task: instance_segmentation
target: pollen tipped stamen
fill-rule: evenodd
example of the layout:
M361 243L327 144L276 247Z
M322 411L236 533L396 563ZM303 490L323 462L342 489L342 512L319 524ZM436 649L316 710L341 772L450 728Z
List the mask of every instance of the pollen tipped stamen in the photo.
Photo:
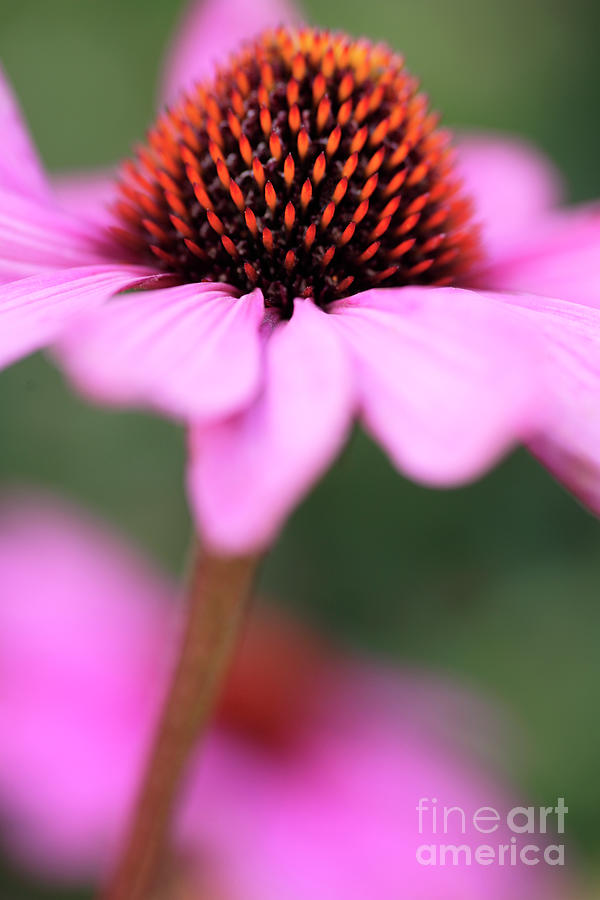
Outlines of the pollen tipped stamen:
M352 101L348 100L341 106L338 112L337 119L338 124L343 128L348 124L352 116Z
M252 284L256 284L259 280L259 276L257 271L255 267L249 262L244 262L244 269L247 277Z
M219 178L223 186L227 189L230 187L231 179L229 172L226 165L222 159L218 159L216 164L217 172Z
M350 154L357 154L361 152L367 142L369 131L367 126L365 126L359 130L354 137L350 145Z
M413 248L416 242L416 238L412 238L403 242L397 246L392 250L388 254L391 259L397 259L403 256Z
M389 120L385 120L379 124L372 133L369 139L369 146L376 147L380 145L385 139L388 133L390 125Z
M262 238L264 246L271 255L274 249L274 241L273 234L269 228L265 227L262 234Z
M304 243L307 250L311 248L314 243L316 236L317 231L316 226L313 224L308 227L305 234Z
M284 220L287 231L291 231L294 225L296 217L296 212L293 204L290 200L286 206L284 216Z
M200 248L195 242L189 239L184 240L185 245L192 254L202 260L206 260L208 257L205 251Z
M260 122L263 133L265 137L269 138L271 133L272 125L272 121L270 112L268 108L263 107L260 112Z
M332 201L336 206L340 204L346 194L348 187L348 179L344 177L337 184L333 194Z
M270 134L269 143L269 148L272 156L276 161L280 161L283 155L283 148L281 140L278 134L274 132Z
M320 134L324 130L331 113L331 103L328 97L325 95L319 104L317 112L317 128Z
M326 230L329 226L334 218L336 206L332 200L326 207L321 217L320 223L321 229Z
M275 79L272 66L268 63L263 63L261 66L261 79L263 84L267 91L271 91L275 83Z
M256 218L254 212L250 208L246 208L244 213L246 225L248 229L255 238L258 237L258 232L259 234Z
M381 238L387 231L390 226L391 222L391 217L387 217L386 219L382 219L373 230L370 235L371 238L376 239Z
M166 190L165 194L165 198L169 207L182 219L187 219L189 211L186 205L181 198L177 195Z
M326 158L324 153L321 153L315 162L313 169L312 178L315 185L318 185L322 180L325 174L326 168Z
M275 190L271 181L268 181L265 186L265 198L267 205L272 213L274 213L276 209L277 205L277 195Z
M235 246L235 245L231 239L224 235L220 238L225 249L230 256L236 260L239 255Z
M364 219L368 212L370 203L368 199L361 202L355 211L353 215L353 220L357 225Z
M284 178L286 185L289 189L292 185L294 181L295 175L295 165L293 157L291 153L286 157L284 168Z
M322 260L322 267L325 268L331 263L336 252L335 246L330 246L325 253Z
M237 116L241 119L245 116L245 105L244 100L241 94L238 90L233 90L231 96L231 100L233 108Z
M175 215L171 215L170 218L171 223L176 230L182 235L192 240L195 234L192 228L183 220Z
M356 229L356 225L354 222L350 222L345 229L340 239L339 244L343 246L350 242L354 234Z
M302 210L305 211L311 201L313 192L312 183L310 179L306 179L303 185L301 192L301 202Z
M171 254L166 251L162 248L156 245L150 244L150 250L157 258L161 260L165 263L170 267L174 267L176 264L176 258Z
M218 216L212 211L208 209L207 214L207 218L210 225L213 230L220 236L224 233L224 226L222 222Z
M375 274L374 279L375 284L378 284L390 279L399 271L399 266L395 265L389 267L383 271Z
M331 78L335 70L336 61L334 52L332 48L328 48L323 58L321 66L323 74L327 78Z
M449 210L442 208L428 218L424 223L424 227L428 230L436 228L441 226L446 220L449 214Z
M385 189L384 193L385 193L386 198L396 193L400 190L406 180L407 174L405 170L399 172L394 176Z
M365 175L370 176L379 170L382 164L383 160L385 156L385 148L382 148L374 154L369 161L365 169Z
M368 96L363 96L357 105L354 112L354 118L357 123L362 123L367 116L369 112L369 105L370 101Z
M265 187L265 176L264 169L261 162L259 161L257 157L253 157L252 166L254 178L258 185L261 190Z
M223 153L220 147L216 142L211 140L209 143L209 152L212 159L217 169L219 161L224 162Z
M420 219L420 215L418 213L408 217L394 232L395 236L401 236L411 232L415 228L418 223Z
M306 158L310 145L310 138L307 131L303 128L298 135L297 142L298 153L300 158L302 161Z
M354 152L348 159L344 165L342 173L344 177L351 178L354 174L357 168L358 164L359 156L358 152Z
M261 107L268 109L270 100L269 95L269 91L264 84L259 84L257 91L257 95L258 101Z
M231 181L229 188L231 197L234 203L240 212L244 211L245 207L245 200L243 194L241 190L235 181Z
M388 217L393 218L400 206L402 199L399 195L388 202L381 212L381 218L384 219Z
M297 104L299 97L299 91L300 89L298 81L292 78L288 83L286 92L287 102L289 107L293 107Z
M355 280L355 276L346 276L337 286L337 293L341 295L345 294L348 291Z
M346 73L340 83L338 90L338 99L340 103L344 103L352 94L354 89L354 81L353 77L350 73Z
M339 125L337 125L329 136L327 143L325 152L328 159L334 156L337 152L341 141L342 131Z
M214 208L210 199L203 185L197 182L192 184L195 195L198 201L203 208L207 210L213 210Z
M206 124L206 128L209 136L215 145L222 151L224 140L220 129L216 122L209 120ZM199 145L197 140L195 140L192 134L183 133L188 145L195 150L200 150Z
M322 72L319 72L314 80L312 91L314 104L318 105L323 98L327 89L327 82Z
M239 147L242 158L247 167L250 167L252 165L253 155L252 148L248 139L246 135L242 134L239 139Z
M161 241L168 241L170 236L168 231L167 231L155 222L149 219L143 219L142 223L146 230L155 238Z
M357 261L359 264L363 264L373 258L378 251L381 245L381 242L373 242L364 252L357 257Z
M295 56L292 67L292 74L294 78L298 81L302 81L306 74L306 60L304 55L300 52Z
M388 168L395 169L404 162L408 155L410 150L409 145L405 142L398 147L390 156L386 164Z
M363 187L360 196L361 200L368 199L372 196L376 189L378 182L378 175L374 173L367 181Z
M434 260L433 259L429 259L421 262L408 269L407 273L409 277L415 277L424 273L430 269L433 264Z
M289 122L289 126L293 134L297 134L300 129L301 125L301 116L299 107L296 104L290 109L288 118Z

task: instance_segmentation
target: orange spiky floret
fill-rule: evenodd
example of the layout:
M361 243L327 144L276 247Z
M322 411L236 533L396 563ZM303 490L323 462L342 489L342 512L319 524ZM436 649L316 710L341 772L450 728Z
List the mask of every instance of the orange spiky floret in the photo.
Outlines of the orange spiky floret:
M470 205L453 173L448 135L439 129L414 78L405 70L402 58L385 47L314 29L286 30L271 30L238 50L211 81L196 86L158 120L136 157L123 166L116 213L122 222L114 232L132 254L148 254L186 281L225 281L244 291L260 287L267 305L278 308L283 316L292 315L295 296L312 297L321 308L343 295L381 286L453 283L469 269L479 252L478 230L470 224Z

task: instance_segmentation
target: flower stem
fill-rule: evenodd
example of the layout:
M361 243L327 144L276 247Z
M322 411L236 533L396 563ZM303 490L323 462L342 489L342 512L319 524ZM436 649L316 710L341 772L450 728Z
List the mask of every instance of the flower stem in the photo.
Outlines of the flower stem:
M102 900L150 900L165 859L169 835L169 826L180 782L190 753L209 723L213 707L235 646L243 611L253 585L258 563L256 557L224 558L205 553L197 553L189 588L187 621L179 656L126 841L112 880L102 894Z

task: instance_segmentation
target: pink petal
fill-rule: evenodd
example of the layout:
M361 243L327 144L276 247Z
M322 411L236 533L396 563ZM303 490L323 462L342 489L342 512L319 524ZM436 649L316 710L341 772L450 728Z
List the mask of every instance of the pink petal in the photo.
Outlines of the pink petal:
M100 402L147 405L184 419L209 420L219 415L228 415L249 403L259 387L261 346L259 331L264 312L264 300L259 290L240 298L233 297L228 286L220 284L189 284L117 298L102 309L96 310L76 323L59 346L60 359L80 389Z
M190 886L190 897L235 900L410 900L550 900L572 896L567 880L543 866L475 865L420 867L414 855L419 842L440 842L434 833L431 802L426 799L421 838L415 808L420 798L438 797L438 807L461 805L466 821L450 815L444 834L450 843L479 847L483 838L471 822L473 813L486 804L499 810L502 818L518 802L484 766L488 746L501 759L510 725L481 699L422 674L390 670L340 657L291 624L281 631L259 617L249 630L231 685L235 700L192 763L178 818L175 850L200 882ZM71 884L106 872L133 796L170 663L177 612L173 587L94 523L49 503L0 510L0 684L0 807L7 849L26 866ZM262 731L255 697L271 717L294 724L283 743ZM274 672L283 666L282 693L265 685L265 675ZM501 821L493 843L510 843L510 832ZM475 745L484 753L466 752ZM549 834L539 844L553 842Z
M557 205L563 193L561 180L557 171L545 156L531 145L517 139L485 134L463 136L458 142L458 171L475 203L476 219L483 224L483 235L487 252L493 258L507 249L515 246L532 225L539 221L548 210Z
M133 267L88 266L33 276L0 286L0 368L8 365L20 357L39 349L56 339L72 318L86 309L103 303L113 294L136 284L152 273L141 268Z
M164 683L175 622L174 589L164 578L92 521L54 503L39 499L0 510L0 680L3 688L0 709L0 799L4 841L22 862L65 880L85 880L107 866L132 799Z
M296 21L298 17L291 0L192 0L177 32L166 62L163 96L167 102L174 101L181 91L189 89L194 83L211 75L217 62L222 62L241 42L246 41L265 29Z
M522 236L518 248L496 259L479 277L494 290L529 292L600 307L600 207L591 207L566 212L549 217L526 236Z
M454 485L480 475L519 440L532 434L540 423L536 404L539 399L538 351L528 329L519 328L517 322L483 294L450 288L407 288L370 291L338 304L331 319L354 356L363 417L366 427L382 444L396 465L411 478L433 485Z
M110 210L110 204L115 200L117 173L111 170L99 170L97 171L83 171L57 175L53 177L52 182L53 191L61 208L70 212L86 220L103 225L111 224L114 220Z
M600 309L559 300L519 295L505 295L504 302L519 309L532 323L545 342L546 356L545 362L548 399L555 405L551 426L529 444L531 450L549 469L563 483L597 514L600 514Z
M277 325L265 348L265 383L262 395L247 411L214 426L194 429L191 445L192 452L188 480L191 501L203 536L216 550L229 553L242 553L265 547L273 538L287 516L325 469L342 446L348 434L354 400L352 376L344 349L331 328L327 316L308 301L297 300L293 317L289 322Z
M187 844L198 851L199 896L236 900L490 900L567 900L570 891L563 873L545 866L503 865L496 858L489 868L460 859L459 865L421 866L415 852L421 844L467 845L474 850L486 839L473 823L473 813L486 804L500 811L501 820L490 844L509 844L512 836L505 817L518 800L494 779L475 748L481 748L481 735L494 744L494 759L503 759L508 726L484 703L419 673L383 671L371 666L345 663L320 674L318 686L310 694L313 717L301 724L300 738L283 752L269 751L218 732L204 747L201 765L192 770L184 810ZM453 804L466 811L464 826L456 815L441 823L441 810ZM421 797L427 809L421 829L416 809ZM437 829L432 822L432 797L437 798ZM476 729L470 742L464 726L469 721ZM548 834L538 839L541 847L554 841Z
M0 68L0 133L2 141L2 151L0 155L0 187L25 195L44 200L49 199L50 191L39 158L24 122L15 96L1 67Z
M33 274L63 267L80 266L84 264L107 262L113 250L96 228L91 228L66 213L28 197L0 188L0 283Z

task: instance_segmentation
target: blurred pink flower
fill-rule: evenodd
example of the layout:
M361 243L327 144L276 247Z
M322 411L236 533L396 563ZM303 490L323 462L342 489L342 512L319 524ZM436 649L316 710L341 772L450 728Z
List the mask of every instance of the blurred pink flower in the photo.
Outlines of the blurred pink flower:
M429 485L456 485L478 476L518 441L525 441L547 466L596 511L600 510L598 389L600 316L600 216L595 209L556 211L560 183L550 165L527 145L497 137L464 138L459 149L459 168L482 225L486 258L460 287L412 286L368 289L322 307L308 299L291 300L282 318L258 288L247 294L220 282L174 284L160 264L124 262L123 246L107 228L101 200L111 197L112 179L61 181L53 200L6 82L0 89L0 118L4 132L0 180L0 279L10 282L0 289L0 365L60 338L60 358L76 383L96 400L121 404L146 404L190 425L189 495L203 538L219 552L238 553L267 547L291 510L342 448L357 418L405 475ZM169 99L201 77L248 33L248 5L240 0L194 3L168 59L165 94ZM276 0L252 3L252 30L257 31L292 14ZM211 241L185 253L238 253L218 215L211 220ZM422 264L448 265L433 247L454 240L449 255L467 240L458 226L450 235L434 232ZM178 108L155 129L160 142L181 113ZM214 183L231 184L226 164L215 164ZM141 200L139 179L132 200L153 215L151 195ZM115 294L136 286L156 288L108 303ZM160 191L173 190L173 180L162 170ZM183 248L186 223L177 215L178 240ZM420 263L410 269L409 279L424 280ZM150 220L158 245L165 229ZM343 241L352 239L354 219L344 232ZM159 247L163 261L175 258ZM131 177L148 181L139 169Z
M474 811L485 805L507 810L508 795L469 750L469 721L496 742L494 717L473 699L423 677L352 661L326 652L313 636L273 616L252 621L207 746L191 767L179 816L177 849L199 886L197 896L223 900L365 900L555 900L563 896L563 872L542 865L421 867L415 860L416 847L432 838L419 835L416 807L422 797ZM48 502L5 507L0 512L0 732L0 817L6 849L30 871L67 883L97 879L110 862L132 796L162 692L179 610L174 589L143 561L91 521ZM470 828L464 836L457 825L448 832L447 842L478 844L492 841ZM510 840L503 829L493 835L494 843Z

